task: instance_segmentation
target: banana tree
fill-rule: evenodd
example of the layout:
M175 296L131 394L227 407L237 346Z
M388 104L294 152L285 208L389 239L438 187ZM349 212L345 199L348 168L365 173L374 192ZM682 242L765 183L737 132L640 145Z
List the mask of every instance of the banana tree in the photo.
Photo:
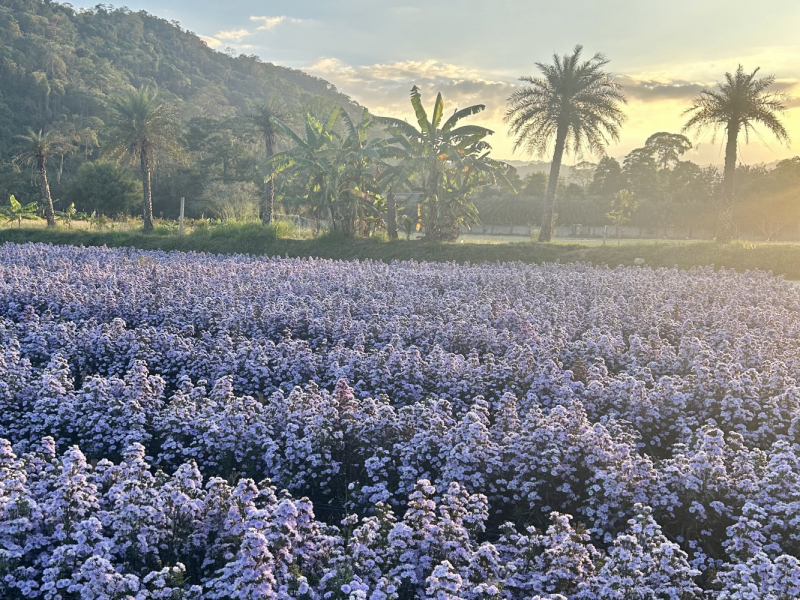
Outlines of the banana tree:
M385 170L380 174L378 180L384 196L386 200L386 210L387 218L386 223L387 233L390 239L398 239L398 212L396 196L396 188L404 182L410 182L411 175L405 170L405 161L400 163L386 166Z
M477 223L477 211L467 197L476 187L500 182L510 185L504 176L502 165L487 156L492 147L484 140L494 132L486 128L475 125L458 125L462 120L485 110L485 105L474 105L456 111L444 121L444 104L441 93L437 96L430 119L423 105L419 89L415 85L411 91L411 102L419 128L399 119L386 117L378 118L392 136L388 141L401 147L406 155L407 166L418 173L418 188L423 197L425 237L434 241L451 240L458 237L461 226Z
M354 123L348 114L344 114L343 118L348 134L343 143L344 154L342 160L344 170L342 179L346 187L345 192L340 196L342 224L353 233L369 234L372 227L380 222L380 210L386 201L385 188L380 177L380 171L388 168L387 160L403 158L404 153L401 148L390 145L389 140L374 136L370 139L370 131L379 123L369 115L368 109L364 109L360 121Z
M318 226L323 215L327 216L335 229L333 206L337 202L340 185L340 173L335 160L341 148L341 136L335 129L340 118L341 108L335 107L323 123L310 113L306 114L304 135L301 137L276 117L273 123L295 144L291 149L274 154L258 166L264 170L266 178L274 178L277 174L284 173L283 185L299 184L303 198L312 205Z
M56 211L55 214L57 218L65 223L70 230L71 228L71 223L78 213L73 202L62 211Z
M9 223L17 221L18 228L21 228L21 220L40 220L38 215L39 207L37 203L33 202L23 205L12 194L9 199L9 206L2 207L2 214Z
M365 109L359 121L354 122L349 115L337 108L332 112L324 123L309 113L306 118L305 134L302 138L281 122L275 122L295 144L292 149L276 154L262 164L267 168L267 177L273 177L278 173L285 173L284 181L294 185L300 182L305 198L314 206L318 219L323 214L327 215L333 229L349 236L368 233L377 220L382 199L381 188L377 178L378 169L386 159L396 155L385 139L370 138L369 132L376 124ZM340 120L343 124L344 136L335 129Z

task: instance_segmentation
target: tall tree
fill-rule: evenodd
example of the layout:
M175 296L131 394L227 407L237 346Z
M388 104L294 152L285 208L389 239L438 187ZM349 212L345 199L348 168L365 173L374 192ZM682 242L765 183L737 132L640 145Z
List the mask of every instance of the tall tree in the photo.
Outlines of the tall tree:
M197 117L188 121L185 139L187 149L195 153L196 164L201 167L207 175L215 178L219 176L224 183L230 183L236 176L236 167L244 163L252 168L252 162L249 152L251 144L249 123L242 119L231 117L213 118ZM217 166L221 167L221 173L216 175Z
M577 164L569 168L571 178L577 180L581 187L585 190L594 177L597 166L597 164L587 161L582 161Z
M552 64L536 63L543 76L538 78L527 76L520 79L529 85L513 93L507 103L506 122L510 123L510 133L516 137L515 150L521 148L537 156L544 156L554 139L555 144L544 205L544 213L539 236L540 243L552 241L557 186L564 151L569 147L577 157L585 150L600 153L610 140L619 140L619 130L625 118L620 106L626 102L620 85L603 68L610 62L601 54L596 54L589 60L581 61L582 46L577 45L572 53L561 56L554 54Z
M302 139L278 119L275 124L296 143L291 149L274 155L263 164L269 167L268 178L285 171L286 180L303 180L305 194L320 210L327 209L333 228L349 237L358 233L366 235L377 221L379 202L383 200L384 182L378 178L378 170L387 170L386 158L400 158L402 153L398 147L390 146L387 140L379 136L371 136L370 131L377 123L364 108L360 121L353 121L347 113L336 107L324 124L309 113L306 117L306 135ZM339 134L335 126L341 121L346 135Z
M298 182L303 198L313 205L317 223L327 214L335 230L337 225L334 213L334 206L338 203L342 173L337 164L336 157L342 153L341 137L335 129L341 118L341 110L337 105L330 113L326 121L320 121L310 112L306 114L304 134L302 138L276 117L275 124L294 144L290 149L275 154L261 164L267 169L267 177L271 179L280 172L285 174L284 182Z
M283 129L276 123L281 122L286 123L287 117L284 103L274 98L257 108L255 112L249 117L250 122L264 141L266 154L265 160L269 160L275 153L275 145L278 138L283 134ZM275 195L274 174L270 174L265 178L261 206L261 221L265 225L273 221L274 215L274 201Z
M626 156L623 163L623 176L627 181L628 189L638 197L655 199L660 197L660 188L659 174L654 151L650 147L636 148Z
M477 222L477 212L474 206L467 198L477 186L494 184L498 178L505 184L504 169L501 164L487 156L491 148L484 138L492 134L491 130L475 125L458 125L461 120L484 110L484 105L476 105L457 110L443 122L444 104L441 94L437 96L430 119L423 106L419 90L415 85L411 91L411 102L416 116L419 129L402 120L393 118L380 118L391 135L390 142L399 144L420 174L420 184L425 212L425 237L437 241L458 237L459 225Z
M747 74L740 64L735 73L726 73L724 82L718 83L715 90L703 90L684 114L690 116L683 130L700 132L709 129L713 130L715 135L723 128L726 136L726 146L722 190L717 230L717 240L723 242L731 240L733 230L733 208L738 141L739 134L744 133L745 143L749 143L749 138L756 125L762 125L781 142L788 142L789 135L779 117L785 110L785 96L779 93L771 93L767 91L774 83L774 76L756 77L760 69Z
M161 99L157 91L144 86L137 90L131 91L112 101L110 105L110 118L111 130L107 141L106 152L120 160L138 160L140 164L143 192L143 223L145 232L151 231L153 227L152 192L151 183L154 155L157 151L178 156L182 153L180 138L181 131L172 104Z
M72 151L75 147L71 140L61 134L58 130L52 129L36 132L29 127L25 135L16 136L21 146L20 152L16 155L15 160L19 163L31 164L35 166L39 177L43 208L48 227L56 227L55 213L47 175L47 160L50 155L64 155Z
M682 155L693 147L691 141L683 135L664 132L659 132L650 136L645 143L645 148L651 151L655 160L661 169L667 169L670 164L677 163Z

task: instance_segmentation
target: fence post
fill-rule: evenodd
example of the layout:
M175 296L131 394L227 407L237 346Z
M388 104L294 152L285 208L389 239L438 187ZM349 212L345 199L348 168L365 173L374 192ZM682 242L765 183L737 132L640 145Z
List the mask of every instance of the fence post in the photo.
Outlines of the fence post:
M603 246L607 245L606 244L607 233L608 227L607 225L604 226L603 237Z
M181 197L180 207L179 224L179 237L182 237L183 233L184 211L185 202L185 198Z

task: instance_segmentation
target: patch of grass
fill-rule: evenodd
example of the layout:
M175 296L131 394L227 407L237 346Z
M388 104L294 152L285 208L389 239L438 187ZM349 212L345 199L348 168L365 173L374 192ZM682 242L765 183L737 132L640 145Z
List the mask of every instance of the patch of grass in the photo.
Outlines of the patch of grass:
M760 269L792 279L800 279L800 244L757 243L737 242L733 243L652 241L603 246L574 243L541 244L532 242L496 243L471 243L466 239L451 243L432 243L419 240L386 241L381 235L366 239L347 239L335 233L328 233L315 238L298 239L300 232L290 223L279 222L267 227L254 223L236 223L211 227L197 227L182 238L168 228L146 235L139 231L80 230L29 228L0 230L0 242L36 242L69 245L121 247L126 246L149 250L178 250L215 253L324 258L341 260L368 259L384 261L405 260L466 263L503 262L543 263L548 262L583 262L598 265L633 265L635 258L643 258L649 267L672 267L687 268L712 265L742 271Z

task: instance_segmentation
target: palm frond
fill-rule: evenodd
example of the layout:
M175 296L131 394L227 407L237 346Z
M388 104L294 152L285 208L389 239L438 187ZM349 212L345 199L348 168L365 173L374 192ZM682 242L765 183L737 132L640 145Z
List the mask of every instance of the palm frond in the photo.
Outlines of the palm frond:
M774 76L757 77L759 67L747 74L740 64L734 73L725 72L724 81L718 83L716 89L705 89L695 98L692 105L683 113L688 118L683 128L683 132L694 132L698 134L711 129L715 134L723 129L728 133L743 131L746 143L757 126L763 126L780 142L785 143L789 141L789 134L779 116L785 112L788 98L785 94L775 93L770 94L766 92L775 82Z
M542 77L524 76L520 80L528 85L512 93L507 102L506 121L509 125L509 134L515 137L514 150L521 149L530 154L541 156L545 154L560 130L565 139L567 147L579 156L585 149L599 154L609 142L618 140L620 127L626 118L621 108L626 102L621 86L604 69L609 60L602 54L596 54L589 60L581 61L582 46L576 46L572 54L560 56L554 54L552 63L536 63Z

